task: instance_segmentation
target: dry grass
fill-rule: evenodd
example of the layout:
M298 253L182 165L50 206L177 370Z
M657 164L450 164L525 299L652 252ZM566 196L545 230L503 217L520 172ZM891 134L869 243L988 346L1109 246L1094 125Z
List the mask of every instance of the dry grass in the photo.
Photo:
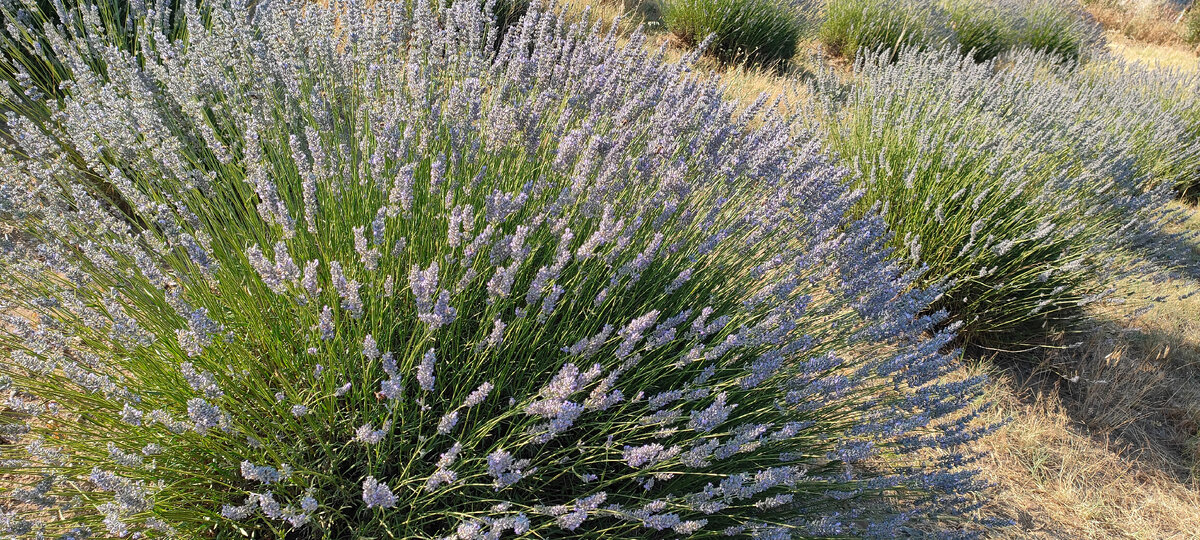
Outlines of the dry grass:
M1124 58L1145 63L1194 70L1200 65L1200 47L1189 45L1183 38L1185 30L1179 21L1180 5L1169 1L1152 0L1137 2L1113 0L1100 0L1088 4L1087 9L1106 30L1105 36L1110 51Z
M1008 418L1010 422L979 444L979 449L988 452L982 466L984 476L997 486L983 512L1013 520L1016 526L993 531L990 536L997 538L1195 538L1200 526L1200 494L1195 485L1182 482L1175 476L1148 465L1081 426L1076 417L1061 404L1061 396L1051 393L1029 394L1026 385L1001 376L992 386L992 397L1001 404L994 412L995 419Z
M1170 45L1143 42L1132 39L1115 30L1110 30L1105 33L1108 43L1108 50L1117 55L1126 59L1152 65L1189 70L1195 70L1200 68L1200 58L1195 49L1180 44Z
M1061 405L1066 408L1081 427L1096 435L1103 436L1122 448L1124 454L1189 483L1200 480L1200 449L1196 438L1200 431L1200 351L1196 341L1200 329L1192 328L1200 319L1200 300L1195 295L1182 301L1177 297L1195 286L1183 281L1162 286L1172 298L1145 315L1132 319L1106 319L1098 314L1098 327L1081 349L1057 356L1043 365L1057 378L1051 386L1042 382L1038 387L1057 394Z
M1159 4L1131 6L1123 4L1095 3L1088 6L1088 10L1104 28L1114 30L1127 37L1140 42L1163 45L1184 45L1180 25L1175 22L1178 16L1178 11L1168 6Z

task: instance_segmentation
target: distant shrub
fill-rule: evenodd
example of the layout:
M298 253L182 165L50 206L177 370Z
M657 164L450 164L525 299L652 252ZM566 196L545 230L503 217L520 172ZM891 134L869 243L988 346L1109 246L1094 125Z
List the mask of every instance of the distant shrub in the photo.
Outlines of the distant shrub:
M1076 62L1090 55L1102 39L1099 27L1075 0L829 0L826 16L820 30L821 40L832 53L854 58L857 51L898 50L909 48L939 48L945 45L957 43L964 53L974 51L972 55L977 61L990 60L1011 49L1026 48L1054 55L1070 62Z
M780 66L790 60L795 54L806 23L803 7L807 6L807 2L768 0L668 0L664 6L663 19L668 30L684 43L694 46L711 36L706 52L726 63L744 63L771 67Z
M0 537L364 538L888 536L910 521L930 530L971 505L976 484L961 449L983 431L970 422L982 379L950 380L949 332L930 332L942 315L921 316L939 291L917 289L884 247L889 236L879 216L846 217L857 196L814 142L761 104L742 111L721 97L719 85L647 55L637 34L627 45L533 10L493 54L481 5L465 0L430 13L422 2L414 15L395 3L262 2L254 15L215 4L205 18L186 5L187 32L166 40L155 20L136 20L144 57L90 45L99 22L44 32L69 74L62 101L46 102L19 80L1 87L11 137L0 138L0 218L26 233L0 243L0 381L6 400L0 422Z
M824 20L819 30L819 38L831 54L854 58L862 51L872 52L881 49L896 51L907 48L937 46L954 39L947 26L946 14L933 0L829 0Z
M950 26L963 53L970 53L977 62L991 60L1010 49L1013 36L1013 23L1012 13L994 0L944 0L940 5L946 13Z
M1015 8L1019 16L1013 40L1013 47L1018 48L1024 47L1056 56L1072 62L1083 60L1094 52L1102 41L1102 29L1084 9L1077 0L1009 0Z
M1188 43L1195 44L1200 43L1200 5L1193 3L1187 10L1183 18L1184 29L1183 36Z
M856 63L856 76L846 85L830 73L813 85L821 106L816 116L827 129L831 149L855 165L855 185L867 191L860 208L884 205L897 249L908 249L910 260L924 267L923 284L946 283L946 294L938 305L964 326L959 334L971 345L1009 351L1040 344L1049 334L1070 329L1081 307L1104 297L1107 284L1130 268L1109 255L1110 250L1137 247L1152 236L1166 217L1162 209L1171 196L1167 190L1147 188L1146 176L1133 164L1140 140L1123 126L1148 109L1143 102L1101 104L1095 93L1075 81L1069 67L1057 64L1046 55L1018 54L1007 67L998 71L948 51L936 52L906 51L893 66L884 55L867 56ZM1130 110L1114 115L1112 109L1124 106Z

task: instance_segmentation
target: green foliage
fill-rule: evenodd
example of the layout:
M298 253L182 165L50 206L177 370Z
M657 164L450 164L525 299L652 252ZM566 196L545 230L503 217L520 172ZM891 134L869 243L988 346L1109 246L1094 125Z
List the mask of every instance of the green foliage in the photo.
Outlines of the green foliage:
M912 47L922 48L947 42L952 39L945 20L946 14L935 4L926 0L830 0L819 33L820 39L832 54L854 58L862 51L873 51L884 49L895 51Z
M1026 48L1057 56L1068 62L1076 62L1088 56L1100 38L1099 28L1074 0L831 0L820 33L821 39L832 53L854 58L860 50L874 51L882 49L927 48L956 43L978 61L989 60L1011 50Z
M665 3L663 17L666 27L681 41L690 45L697 45L712 36L705 51L725 63L743 63L772 67L782 66L794 56L806 25L802 8L793 2L769 0L670 0Z
M990 60L1008 50L1011 46L1012 36L1011 19L995 2L987 0L944 0L941 4L946 13L952 29L963 52L968 53L978 62Z
M497 26L502 32L514 25L525 15L529 8L530 4L530 0L495 0L492 12Z
M1015 27L1013 42L1014 49L1023 47L1057 56L1068 61L1074 62L1084 59L1091 54L1101 39L1101 29L1088 13L1074 0L1010 0L1015 2L1021 20Z
M1194 4L1189 7L1183 18L1184 30L1183 37L1188 43L1195 44L1200 43L1200 4Z

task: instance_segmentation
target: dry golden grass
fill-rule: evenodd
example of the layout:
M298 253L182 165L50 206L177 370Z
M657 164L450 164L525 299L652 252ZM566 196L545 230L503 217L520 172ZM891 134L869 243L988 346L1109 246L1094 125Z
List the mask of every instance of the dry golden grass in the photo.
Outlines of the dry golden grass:
M1176 22L1178 11L1164 4L1143 3L1138 5L1103 3L1092 3L1087 9L1105 29L1110 29L1139 42L1163 45L1183 45L1182 29Z
M1010 422L977 446L988 454L982 463L983 476L997 486L983 512L1015 521L1016 526L992 531L992 538L1195 538L1200 531L1200 493L1194 486L1141 460L1081 426L1078 418L1061 404L1061 396L1052 393L1030 394L1025 384L1003 376L991 384L992 398L1000 402L993 419L1007 418Z
M1102 1L1088 4L1087 9L1106 30L1105 36L1110 51L1121 57L1145 63L1194 70L1200 62L1200 48L1188 44L1183 37L1185 31L1179 20L1179 12L1175 4L1167 2L1132 2Z
M1079 350L1051 355L1041 367L1048 372L1034 384L1026 384L1057 395L1059 403L1071 413L1079 425L1093 434L1109 438L1141 462L1189 482L1198 480L1200 453L1196 437L1200 429L1200 349L1195 342L1197 329L1187 327L1195 324L1200 313L1200 299L1194 296L1180 301L1179 296L1194 288L1194 284L1180 282L1163 284L1161 289L1172 297L1147 314L1131 319L1106 317L1096 313L1097 327Z
M1192 70L1200 69L1200 58L1195 49L1181 44L1165 44L1151 43L1134 40L1115 30L1110 30L1105 33L1108 43L1108 48L1110 52L1125 59L1164 67Z

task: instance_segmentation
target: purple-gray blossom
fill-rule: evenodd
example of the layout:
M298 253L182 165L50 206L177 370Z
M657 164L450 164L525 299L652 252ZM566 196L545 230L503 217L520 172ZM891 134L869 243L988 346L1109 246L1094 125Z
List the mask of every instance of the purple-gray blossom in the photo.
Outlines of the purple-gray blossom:
M372 476L368 476L364 481L362 487L362 497L368 508L380 507L381 508L390 508L396 506L397 499L387 485L379 482Z
M421 361L417 367L416 378L422 390L429 392L434 391L435 377L434 372L435 368L436 358L434 349L429 349L422 357Z

